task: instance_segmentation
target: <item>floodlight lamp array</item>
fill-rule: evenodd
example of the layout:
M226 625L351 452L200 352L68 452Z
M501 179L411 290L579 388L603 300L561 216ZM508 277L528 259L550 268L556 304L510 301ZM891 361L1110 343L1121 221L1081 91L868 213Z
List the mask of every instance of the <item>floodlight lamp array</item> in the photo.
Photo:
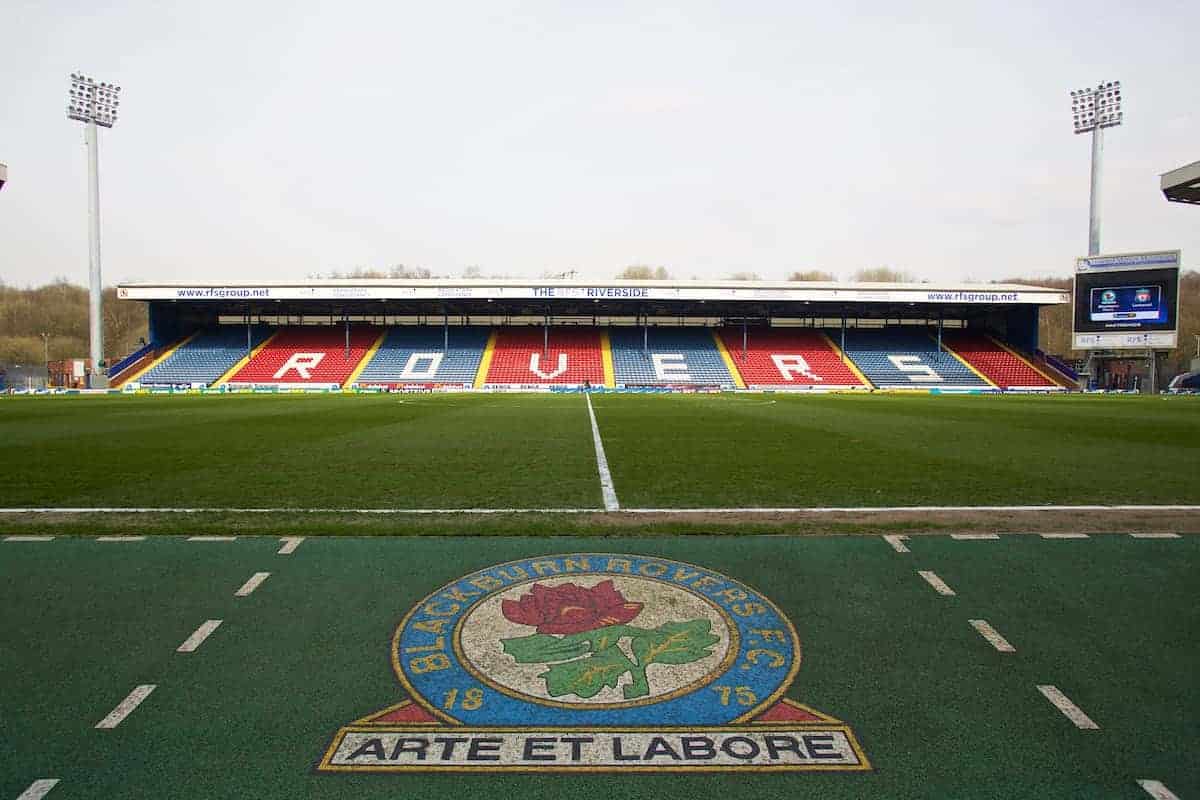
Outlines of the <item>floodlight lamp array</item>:
M117 121L121 87L105 82L98 83L91 78L80 73L71 73L67 112L68 118L85 122L93 122L104 127L111 128Z
M1122 103L1120 81L1100 82L1097 87L1077 90L1071 92L1074 129L1075 133L1086 133L1095 129L1120 125L1123 119Z

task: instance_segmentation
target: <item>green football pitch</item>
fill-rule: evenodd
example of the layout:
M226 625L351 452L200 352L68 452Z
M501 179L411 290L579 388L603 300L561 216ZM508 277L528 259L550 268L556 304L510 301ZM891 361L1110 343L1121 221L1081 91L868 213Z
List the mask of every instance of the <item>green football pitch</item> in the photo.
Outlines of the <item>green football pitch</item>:
M0 798L16 798L38 781L57 780L48 798L458 798L469 797L559 798L830 797L837 798L1148 797L1138 780L1157 781L1184 799L1199 795L1200 606L1194 601L1200 567L1200 536L1146 539L1110 533L1066 540L1016 534L983 541L924 535L889 541L878 536L581 538L511 537L471 538L309 537L282 555L280 540L257 536L210 542L165 536L119 541L61 535L48 540L0 539ZM852 729L872 769L858 772L554 773L330 773L316 768L341 726L407 698L389 659L390 638L407 612L440 587L493 564L547 554L612 552L687 562L735 579L772 600L795 627L804 656L786 697L840 720ZM619 407L606 410L620 452L627 458L649 447L621 429ZM155 688L113 727L97 728L138 685ZM558 410L543 415L544 442L576 435ZM1054 686L1091 724L1080 728L1037 687ZM192 653L176 651L208 619L222 622ZM970 621L983 620L1015 650L1001 653ZM593 500L581 473L578 489L563 489L554 499ZM152 423L132 412L125 428L147 435ZM229 485L215 480L193 490L215 498ZM234 596L256 572L270 575L247 595ZM941 595L919 572L932 572L955 594ZM283 424L289 417L265 403L254 410ZM331 421L317 436L355 438ZM96 473L75 497L91 497L104 476ZM187 429L187 410L177 402L174 426ZM261 461L246 481L273 474ZM664 437L683 422L663 417ZM516 492L523 478L514 474L505 491ZM738 696L712 691L710 704ZM276 495L297 496L284 481ZM467 453L450 459L466 470ZM534 446L532 457L556 460Z
M9 478L0 483L0 508L417 509L601 509L605 507L587 404L582 395L222 396L9 398L0 400L0 457ZM807 397L760 395L597 395L591 399L615 494L621 509L755 508L1200 503L1200 404L1187 397L970 397L892 395ZM192 532L196 523L262 533L324 533L320 517L279 511L256 518L163 519L150 515L119 523L155 532ZM560 519L482 520L470 532L539 533L565 530ZM445 532L445 522L375 518L353 522L358 532Z

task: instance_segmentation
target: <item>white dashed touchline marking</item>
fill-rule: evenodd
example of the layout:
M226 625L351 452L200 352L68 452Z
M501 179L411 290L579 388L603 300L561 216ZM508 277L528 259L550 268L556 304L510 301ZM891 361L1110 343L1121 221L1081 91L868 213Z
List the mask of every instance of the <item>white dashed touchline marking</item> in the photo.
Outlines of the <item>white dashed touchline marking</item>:
M882 538L889 543L895 552L900 553L907 553L911 552L904 542L904 540L908 537L904 535L884 535Z
M1132 533L1129 535L1133 538L1146 539L1174 539L1181 538L1179 533Z
M177 652L182 653L190 653L196 651L200 646L221 624L223 620L208 620L202 624L177 648Z
M127 697L111 712L94 727L97 729L112 729L116 727L145 700L156 687L156 685L139 685L133 689Z
M247 580L235 594L238 598L247 596L257 589L269 576L270 572L257 572Z
M1037 685L1038 690L1057 708L1078 728L1082 730L1098 730L1100 726L1091 719L1056 687L1052 685Z
M56 537L47 535L46 536L38 535L12 535L5 538L5 542L46 542L51 541Z
M284 537L279 540L284 543L277 553L281 555L289 555L295 552L297 548L306 538L301 536L299 537Z
M1140 787L1155 800L1178 800L1180 799L1162 783L1156 780L1140 779L1136 781Z
M1046 539L1085 539L1089 538L1089 535L1085 533L1078 533L1069 532L1065 533L1046 533L1040 534L1041 538Z
M957 540L996 540L1000 538L998 534L992 533L960 533L956 534L951 534L951 538Z
M38 779L31 784L22 794L17 797L17 800L41 800L59 781L59 779Z
M235 541L237 537L235 536L194 536L188 537L187 541L196 542L226 542Z
M938 576L933 571L918 571L919 575L940 594L946 596L955 596L955 592Z
M116 536L103 536L97 537L97 542L138 542L143 541L147 538L144 536L126 535L118 535Z
M972 626L998 651L1004 653L1014 653L1016 649L985 620L978 619L968 620Z

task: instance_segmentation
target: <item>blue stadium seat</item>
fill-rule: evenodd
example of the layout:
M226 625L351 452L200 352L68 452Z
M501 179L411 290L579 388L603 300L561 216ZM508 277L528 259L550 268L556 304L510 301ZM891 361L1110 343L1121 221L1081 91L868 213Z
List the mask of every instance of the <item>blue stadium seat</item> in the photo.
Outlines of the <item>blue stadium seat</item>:
M390 329L378 351L357 379L357 383L436 383L471 384L475 379L489 335L489 329L484 327L450 327L449 332L449 349L444 349L445 341L443 328L432 327L395 327Z
M691 384L733 386L734 382L714 341L711 330L707 328L649 328L648 335L648 349L644 347L642 328L610 328L615 383L619 385L660 385Z
M223 326L216 329L204 331L174 352L166 359L142 375L137 381L144 385L173 385L199 383L210 384L219 378L247 354L247 336L245 326ZM250 347L255 347L268 337L272 329L264 326L256 326L251 329Z
M953 355L938 349L936 342L924 328L852 329L845 330L845 353L874 385L880 388L989 388L988 384ZM840 342L841 330L831 330L827 332L834 342Z

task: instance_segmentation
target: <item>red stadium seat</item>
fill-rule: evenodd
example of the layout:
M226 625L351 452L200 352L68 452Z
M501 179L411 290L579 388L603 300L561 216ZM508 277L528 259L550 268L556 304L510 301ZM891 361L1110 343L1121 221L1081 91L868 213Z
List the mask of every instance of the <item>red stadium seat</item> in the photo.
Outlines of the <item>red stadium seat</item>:
M826 338L818 331L801 329L761 328L749 329L747 333L747 347L743 354L742 330L738 328L722 328L719 334L747 386L812 387L864 386L863 382L845 363Z
M586 381L595 386L604 386L604 381L600 331L593 328L551 328L549 334L549 350L544 352L544 328L499 328L495 347L485 383L514 385L581 384Z
M341 384L345 382L383 331L375 327L351 327L349 339L349 352L347 356L345 329L338 327L286 327L268 341L249 362L228 379L227 383L282 384L309 384L316 385Z
M945 330L943 334L943 343L1000 388L1060 388L1056 384L1033 368L1025 361L1002 347L985 334L970 331Z

